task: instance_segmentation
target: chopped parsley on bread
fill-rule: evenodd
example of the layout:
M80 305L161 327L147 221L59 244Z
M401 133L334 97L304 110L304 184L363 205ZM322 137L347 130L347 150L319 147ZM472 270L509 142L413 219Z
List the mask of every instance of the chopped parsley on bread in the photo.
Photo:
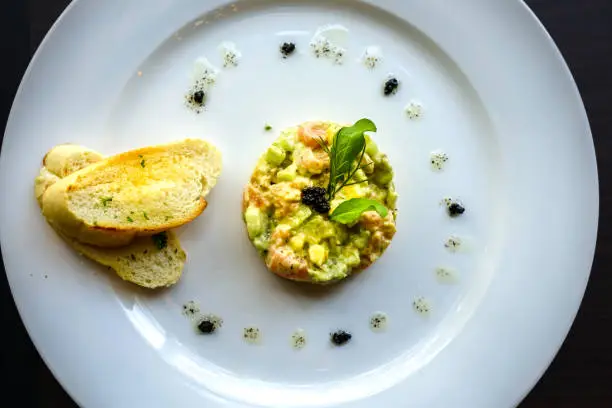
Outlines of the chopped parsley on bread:
M146 288L157 288L170 286L176 283L181 276L186 259L186 255L173 231L163 231L150 236L138 236L125 245L120 247L108 248L87 244L68 236L56 227L57 223L52 219L47 219L60 236L78 252L96 262L108 267L116 272L118 276L125 280ZM101 154L81 146L75 145L59 145L49 151L43 161L43 165L38 176L35 181L35 195L42 209L47 190L71 175L91 165L105 160ZM204 165L204 171L210 178L203 190L203 196L213 187L220 170L220 161L217 153L213 153L213 161Z
M52 225L65 236L83 243L103 247L123 247L139 236L150 236L166 230L180 226L193 220L202 213L207 204L205 196L215 184L221 170L221 154L215 147L205 141L196 139L188 139L178 142L138 149L99 160L61 178L47 188L41 198L43 214ZM59 160L48 154L45 161L54 163ZM91 160L91 153L87 153L89 159L85 161Z
M138 237L127 246L118 248L103 248L81 243L73 239L65 238L73 248L83 255L97 262L114 270L121 279L152 289L171 286L180 280L187 255L181 247L178 237L171 230L157 235L165 235L164 244L161 248L152 237Z

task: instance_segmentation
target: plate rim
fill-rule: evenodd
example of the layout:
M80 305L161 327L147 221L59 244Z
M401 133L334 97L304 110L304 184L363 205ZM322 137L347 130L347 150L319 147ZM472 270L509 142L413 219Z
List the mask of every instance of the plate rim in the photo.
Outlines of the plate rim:
M537 384L541 377L548 368L561 348L572 326L584 298L586 287L594 259L597 239L600 213L599 208L599 180L596 154L588 113L574 77L560 50L542 22L524 0L511 0L523 6L531 17L531 23L536 23L541 34L545 36L548 46L553 50L558 64L565 72L565 79L571 87L574 93L572 97L572 104L577 103L582 117L582 127L588 132L585 136L590 139L589 145L593 163L596 188L595 193L595 205L597 210L595 216L595 227L593 243L590 253L590 266L584 277L585 285L575 290L581 294L579 302L569 319L564 335L558 341L548 362L528 388L523 392L514 405L519 404ZM37 63L41 54L65 19L84 0L73 0L63 11L51 27L33 55L21 80L13 101L7 122L3 147L6 142L9 125L14 119L15 106L22 96L24 87L27 82L33 68ZM13 297L21 319L37 351L53 375L76 403L82 406L81 399L77 397L79 392L67 384L58 376L57 367L52 365L41 351L39 340L31 336L28 320L23 314L18 299ZM12 295L14 293L13 284L8 269L5 269Z

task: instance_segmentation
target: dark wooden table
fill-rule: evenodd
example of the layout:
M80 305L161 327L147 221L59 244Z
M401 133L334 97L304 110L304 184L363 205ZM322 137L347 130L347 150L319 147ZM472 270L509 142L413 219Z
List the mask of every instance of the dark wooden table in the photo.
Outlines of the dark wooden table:
M570 333L557 357L540 382L522 404L521 408L553 407L558 408L612 408L612 294L612 211L608 206L612 201L612 165L612 132L612 0L527 0L529 4L551 33L572 69L588 111L599 162L601 201L600 227L597 251L590 282L580 311ZM0 407L46 407L71 408L76 406L58 384L40 358L27 335L15 309L4 273L0 273L0 281L2 305L1 357ZM27 63L53 22L69 2L68 0L11 0L0 6L0 41L3 56L1 65L2 107L0 115L6 120L11 102Z

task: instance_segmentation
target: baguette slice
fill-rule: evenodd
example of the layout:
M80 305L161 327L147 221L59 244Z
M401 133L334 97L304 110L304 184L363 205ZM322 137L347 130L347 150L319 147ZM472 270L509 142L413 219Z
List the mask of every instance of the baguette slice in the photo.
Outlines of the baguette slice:
M60 178L64 178L69 175L76 172L89 165L103 160L104 156L97 152L80 145L68 143L54 147L43 157L43 166L51 173Z
M200 215L207 205L204 197L214 186L221 171L221 155L215 147L205 141L196 139L187 139L177 142L134 150L98 161L61 179L49 187L42 196L42 211L49 222L64 235L82 243L104 247L119 247L127 245L138 236L149 236L188 223ZM52 162L48 154L46 161Z
M35 180L35 195L40 207L42 207L42 198L45 191L53 184L65 177L91 164L101 161L105 157L94 151L82 146L74 144L62 144L51 149L43 158L43 166Z
M117 248L104 248L83 244L73 239L63 237L76 251L98 263L113 269L120 278L146 288L154 289L173 285L180 279L186 259L186 254L181 247L178 238L171 230L157 235L166 235L168 241L163 248L157 247L152 237L138 237L125 247Z
M120 248L104 248L83 244L76 240L68 237L56 230L61 237L78 252L94 261L113 269L122 279L150 289L170 286L176 283L181 276L186 259L186 255L173 231L166 231L167 242L163 246L160 240L155 241L150 237L138 237L130 245ZM35 181L35 194L40 206L42 202L42 197L46 189L66 176L92 163L102 160L103 156L98 153L78 145L61 145L54 148L46 155L39 175Z

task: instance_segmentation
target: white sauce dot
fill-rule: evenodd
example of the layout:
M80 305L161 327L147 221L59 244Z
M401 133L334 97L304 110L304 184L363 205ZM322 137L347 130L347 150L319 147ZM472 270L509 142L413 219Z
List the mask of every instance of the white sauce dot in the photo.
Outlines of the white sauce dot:
M413 302L413 308L417 313L425 316L430 314L431 310L430 304L427 301L427 300L422 297L417 297Z
M421 118L423 114L423 107L421 103L415 101L411 101L405 108L405 111L409 119L414 120Z
M243 331L243 339L248 343L252 344L256 344L260 343L261 339L261 333L259 328L252 326L248 326L250 327L245 327Z
M206 98L210 88L215 84L219 71L219 70L210 63L204 56L195 61L192 75L194 83L186 93L184 97L185 101L185 106L194 112L199 114L205 110ZM204 95L202 102L196 101L194 96L198 92L202 92Z
M237 49L236 44L232 42L227 41L219 44L219 49L221 53L221 56L224 62L223 67L233 67L237 66L243 54Z
M206 85L213 85L216 81L217 77L219 73L219 69L212 64L210 62L206 57L201 57L195 60L192 77L195 82L202 81Z
M435 270L436 279L439 283L444 284L454 284L458 282L458 277L456 271L452 269L445 267L437 267Z
M437 171L442 171L444 168L446 163L449 159L448 155L445 153L441 151L435 151L430 154L430 162L432 170Z
M182 308L182 312L183 316L193 319L200 315L200 307L198 303L194 301L189 301L184 304Z
M340 25L330 25L319 28L311 40L310 46L314 54L317 58L325 58L333 60L337 64L342 64L347 51L344 47L348 38L348 29Z
M455 253L453 252L457 252L460 248L462 244L462 240L458 237L454 236L449 236L446 240L444 244L445 248L449 251Z
M382 312L375 312L370 318L370 329L375 332L382 332L386 330L387 329L388 321L388 315Z
M376 67L382 60L382 52L379 46L370 46L365 49L362 58L362 62L367 68L372 69Z
M301 349L305 347L307 342L306 332L302 329L297 329L291 336L291 343L293 348L296 349Z

